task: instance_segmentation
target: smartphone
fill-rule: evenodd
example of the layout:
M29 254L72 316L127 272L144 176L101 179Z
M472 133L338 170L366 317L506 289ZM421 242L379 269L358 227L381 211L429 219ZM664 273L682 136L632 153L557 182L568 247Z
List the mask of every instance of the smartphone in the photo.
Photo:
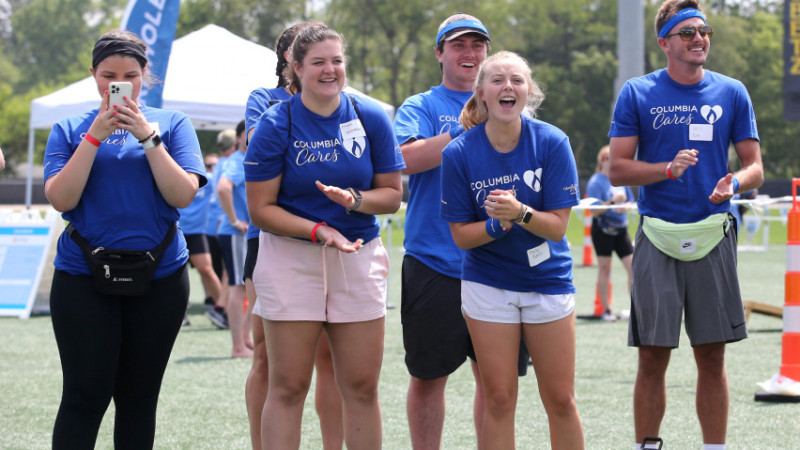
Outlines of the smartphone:
M123 97L124 96L130 99L132 95L132 82L110 82L108 88L110 96L109 103L109 108L113 107L113 105L125 106L127 104Z

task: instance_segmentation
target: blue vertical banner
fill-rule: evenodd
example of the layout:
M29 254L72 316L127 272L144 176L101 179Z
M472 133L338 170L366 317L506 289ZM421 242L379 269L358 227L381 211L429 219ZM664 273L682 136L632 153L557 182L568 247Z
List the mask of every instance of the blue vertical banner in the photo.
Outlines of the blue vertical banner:
M129 0L120 27L128 30L138 35L148 47L147 51L148 61L148 73L158 81L150 86L143 86L139 96L140 103L153 107L161 108L163 90L172 44L175 34L180 4L180 0Z

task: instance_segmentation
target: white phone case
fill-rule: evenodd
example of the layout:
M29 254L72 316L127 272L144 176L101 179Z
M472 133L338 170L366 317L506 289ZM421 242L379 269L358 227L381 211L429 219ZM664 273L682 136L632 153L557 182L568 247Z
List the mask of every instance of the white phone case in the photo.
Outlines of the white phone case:
M108 89L110 96L109 104L109 108L113 107L113 105L125 106L127 104L123 97L131 98L132 94L132 83L128 82L111 82Z

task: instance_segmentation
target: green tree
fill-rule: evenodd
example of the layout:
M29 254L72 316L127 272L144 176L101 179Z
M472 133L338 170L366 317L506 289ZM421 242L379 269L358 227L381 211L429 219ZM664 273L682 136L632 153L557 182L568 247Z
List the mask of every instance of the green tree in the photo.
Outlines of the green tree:
M538 117L559 127L569 136L578 167L579 175L583 178L589 177L594 172L597 151L609 141L607 135L610 122L610 108L613 95L613 82L616 75L617 61L613 53L607 50L602 52L596 48L591 48L584 52L579 52L573 55L573 61L566 67L545 64L537 68L540 82L544 85L546 96Z
M732 17L728 18L735 26L725 28L725 40L730 39L735 43L736 51L740 56L742 64L729 70L728 74L742 81L748 89L752 100L758 124L762 153L766 177L791 177L799 174L797 152L800 139L800 122L788 122L783 119L783 67L782 52L783 24L780 16L763 12L757 12L748 18Z
M544 0L516 1L507 13L509 37L502 36L501 45L523 55L534 67L534 72L547 94L539 114L540 118L559 127L569 136L581 177L588 177L593 172L597 150L608 142L607 136L613 99L613 85L617 68L616 47L616 0L562 0L555 2Z
M97 31L87 23L91 12L91 3L81 0L34 0L18 8L12 16L12 33L10 51L14 62L24 75L15 86L18 91L26 92L34 86L41 84L60 86L86 76L88 68L91 64L91 47L97 36Z
M176 34L177 38L182 36L212 23L222 27L241 37L251 40L273 49L275 40L286 27L299 20L309 20L313 14L309 2L303 1L257 0L186 0L181 3L181 7ZM241 69L246 70L246 65L242 65Z
M433 5L424 0L331 0L328 6L326 19L328 23L342 33L348 42L348 56L350 61L349 76L353 79L355 87L398 107L406 97L428 89L431 85L440 84L441 78L434 52L434 43L438 24L448 16L458 11L450 2L443 2Z

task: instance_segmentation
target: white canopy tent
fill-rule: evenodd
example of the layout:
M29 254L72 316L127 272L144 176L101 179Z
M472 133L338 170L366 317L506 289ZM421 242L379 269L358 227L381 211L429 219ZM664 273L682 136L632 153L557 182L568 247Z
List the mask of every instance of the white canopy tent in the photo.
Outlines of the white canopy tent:
M277 83L275 72L277 57L273 50L237 36L222 27L210 24L174 41L164 83L163 108L182 111L190 117L197 130L220 130L234 127L245 115L247 99L252 90L261 87L274 87ZM28 154L28 180L26 190L26 206L30 207L35 129L48 129L59 120L90 111L100 105L100 98L95 81L91 76L31 102ZM394 106L372 99L379 103L391 118L394 113ZM349 87L346 91L359 95L365 95Z

